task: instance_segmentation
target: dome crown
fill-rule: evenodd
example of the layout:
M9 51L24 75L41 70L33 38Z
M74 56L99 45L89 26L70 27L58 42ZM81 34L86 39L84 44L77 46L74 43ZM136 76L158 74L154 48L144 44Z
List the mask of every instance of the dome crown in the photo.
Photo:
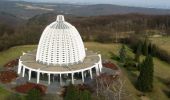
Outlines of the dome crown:
M76 28L72 25L64 20L64 16L62 15L58 15L56 21L52 23L46 27L42 34L38 45L36 57L36 61L41 63L48 64L56 65L57 64L62 65L66 65L78 63L83 61L85 57L86 56L83 42Z
M62 15L58 15L56 21L65 21L64 16Z

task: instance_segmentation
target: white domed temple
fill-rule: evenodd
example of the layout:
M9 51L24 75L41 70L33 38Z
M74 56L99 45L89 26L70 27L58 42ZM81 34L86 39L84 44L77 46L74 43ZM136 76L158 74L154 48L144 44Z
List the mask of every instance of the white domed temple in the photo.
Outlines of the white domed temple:
M52 78L57 77L58 81L62 85L64 80L68 80L63 76L67 76L69 81L69 77L70 77L71 83L74 84L77 78L76 74L81 77L82 82L86 81L85 80L85 77L89 76L92 80L93 76L93 72L95 72L98 76L102 70L102 66L101 55L85 49L82 39L79 33L75 27L69 23L64 20L64 16L58 14L57 18L58 19L46 27L41 36L38 46L37 50L34 50L30 52L24 53L23 54L19 59L18 72L19 76L21 74L23 78L26 74L28 76L28 80L30 81L32 77L32 72L36 73L36 83L40 83L42 74L47 76L48 83L49 85L52 81L51 82Z

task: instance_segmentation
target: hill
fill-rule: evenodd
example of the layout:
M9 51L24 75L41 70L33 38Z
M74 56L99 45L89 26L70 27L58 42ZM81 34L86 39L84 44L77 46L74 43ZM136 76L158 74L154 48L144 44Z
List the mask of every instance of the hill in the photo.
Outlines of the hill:
M12 14L5 12L0 12L0 24L4 24L15 27L16 26L19 24L24 22L24 20L20 18L19 18L16 16Z
M61 14L67 14L79 16L94 16L105 15L122 14L136 13L141 14L158 15L165 15L170 14L170 10L166 9L161 9L147 8L133 7L123 6L108 4L104 4L86 5L70 4L52 3L35 3L20 1L0 1L0 11L10 13L16 16L24 19L28 19L36 15L53 12Z

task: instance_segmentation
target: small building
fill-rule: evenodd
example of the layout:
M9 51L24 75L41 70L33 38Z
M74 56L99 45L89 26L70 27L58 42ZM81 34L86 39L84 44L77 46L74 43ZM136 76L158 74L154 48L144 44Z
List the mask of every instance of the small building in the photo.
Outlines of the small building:
M40 83L40 79L41 74L44 75L44 74L48 76L47 80L49 85L51 82L51 77L57 77L58 81L61 85L63 84L63 80L65 80L64 76L70 76L71 83L74 84L75 82L75 74L78 74L81 78L82 82L84 82L84 77L88 75L92 80L93 76L92 71L93 69L98 76L102 70L102 66L101 55L85 49L82 39L79 33L75 27L69 23L65 21L64 16L60 15L58 15L56 21L55 21L46 27L43 32L39 41L38 47L37 49L30 52L25 53L21 56L19 60L18 71L17 73L22 75L22 77L24 77L27 71L28 79L29 80L31 80L32 74L32 72L36 73L36 80L37 84Z

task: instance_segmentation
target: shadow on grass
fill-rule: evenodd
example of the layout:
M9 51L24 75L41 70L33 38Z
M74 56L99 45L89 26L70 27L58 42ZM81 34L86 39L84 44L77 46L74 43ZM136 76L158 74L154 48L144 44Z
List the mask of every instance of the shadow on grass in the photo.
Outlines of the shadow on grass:
M118 56L111 52L108 53L111 55L111 59L116 61L120 62L120 60L119 56Z
M166 79L160 78L162 77L158 77L156 78L168 87L168 88L162 90L168 97L169 99L170 97L170 77Z

